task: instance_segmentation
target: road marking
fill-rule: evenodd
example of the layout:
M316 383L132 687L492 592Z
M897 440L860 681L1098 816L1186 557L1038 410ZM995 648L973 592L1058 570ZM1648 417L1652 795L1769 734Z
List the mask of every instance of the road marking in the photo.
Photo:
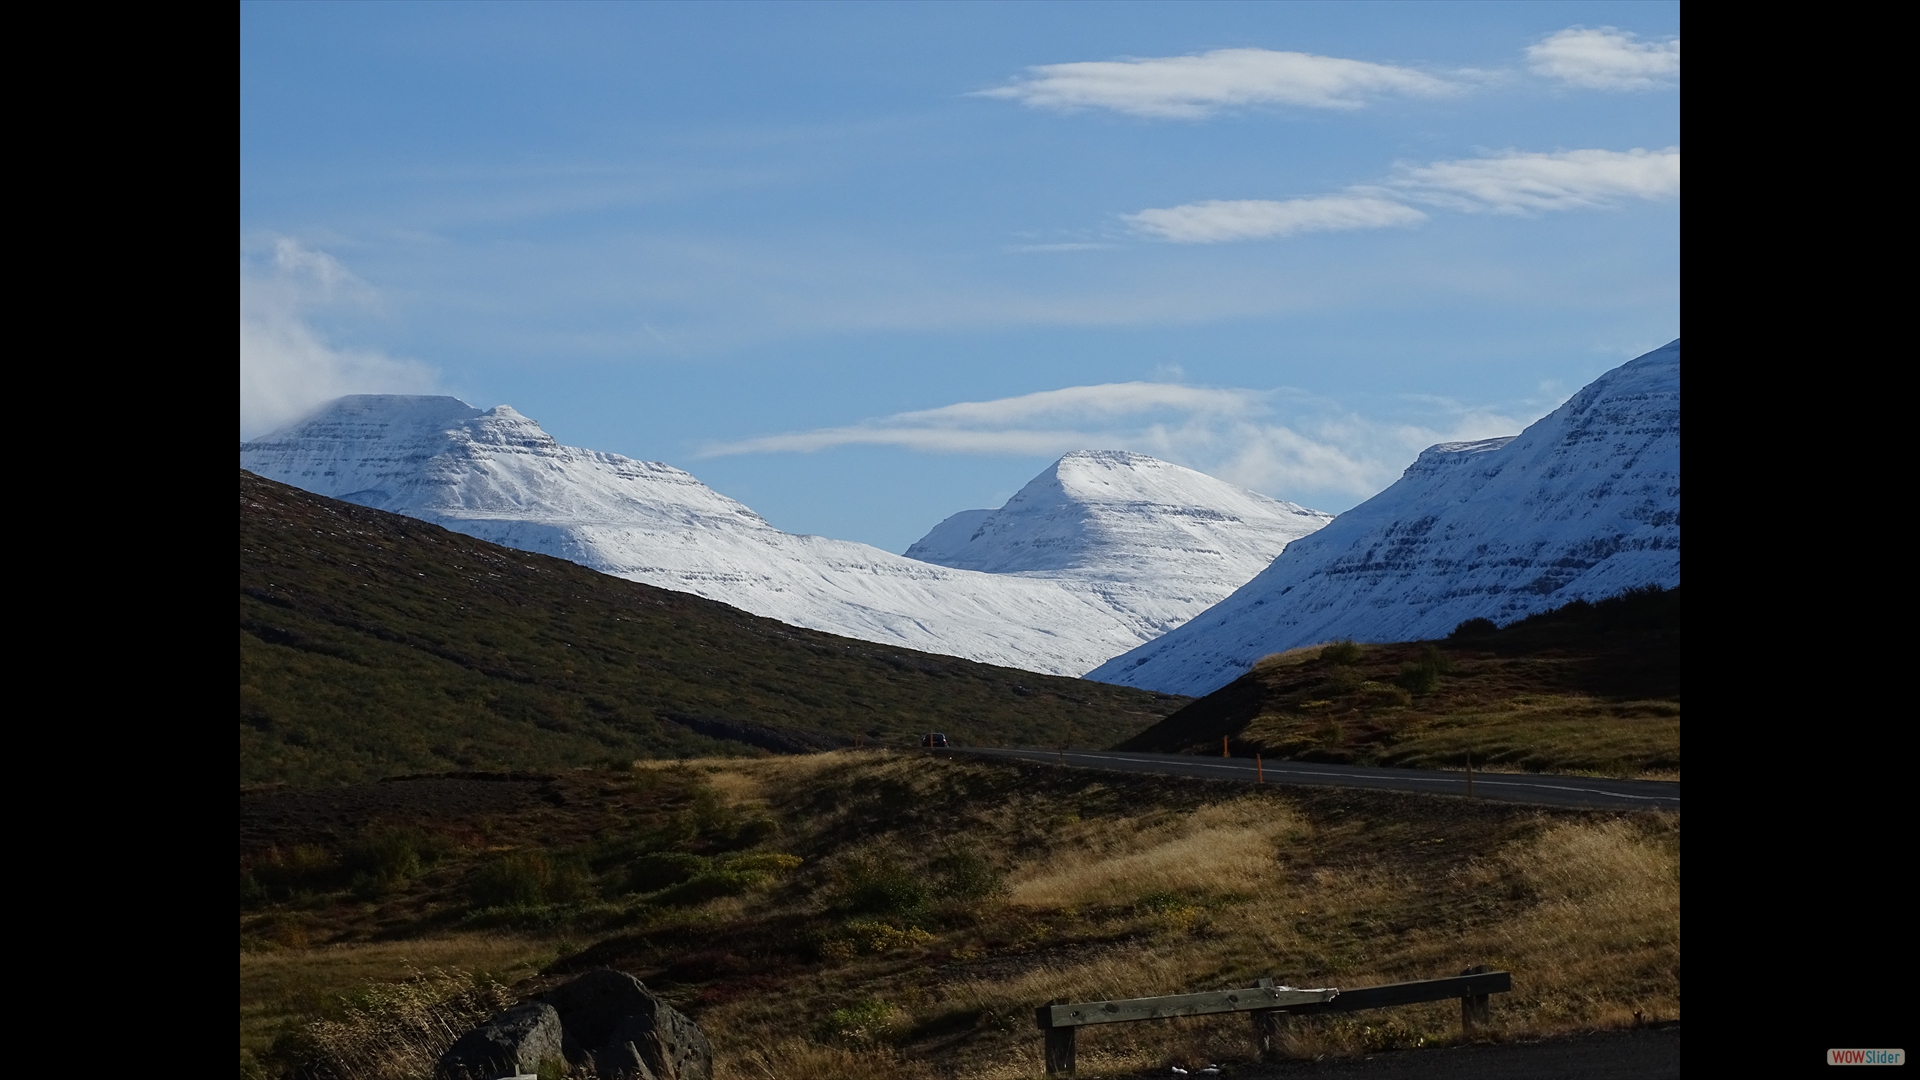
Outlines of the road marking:
M1254 771L1252 764L1216 764L1202 759L1174 762L1148 758L1135 758L1074 752L1027 751L995 748L988 752L1044 758L1073 758L1089 760L1127 762L1136 765L1165 765L1186 768L1207 768L1246 772ZM1277 763L1274 770L1283 776L1310 776L1352 780L1367 779L1387 782L1449 784L1464 785L1464 778L1414 776L1405 774L1337 773L1296 768ZM1478 785L1570 792L1641 801L1680 802L1679 796L1657 795L1641 795L1598 789L1532 782L1486 780L1483 775L1477 781Z

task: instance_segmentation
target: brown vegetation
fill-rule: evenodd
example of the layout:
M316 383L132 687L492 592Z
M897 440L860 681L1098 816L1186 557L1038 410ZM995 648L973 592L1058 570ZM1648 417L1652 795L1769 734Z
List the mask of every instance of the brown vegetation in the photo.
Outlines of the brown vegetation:
M886 752L841 752L807 757L716 760L493 782L530 785L529 799L465 800L472 814L418 815L417 861L385 884L347 872L371 825L328 824L323 793L243 795L242 1062L257 1074L284 1073L328 1038L358 1047L350 1032L394 1032L405 1024L381 1012L380 1001L449 1000L447 975L429 987L418 971L458 967L527 995L596 965L629 970L701 1023L715 1044L719 1077L1030 1077L1042 1071L1031 1008L1048 999L1139 995L1244 985L1266 973L1296 985L1352 985L1449 975L1474 962L1512 970L1515 991L1494 1000L1494 1039L1678 1017L1678 816L1549 810L1449 798L1318 789L1252 791L1245 785ZM1090 1028L1080 1037L1085 1076L1245 1059L1253 1052L1244 1016ZM1343 1053L1459 1040L1458 1006L1434 1005L1298 1020L1287 1037L1298 1054ZM471 885L488 868L537 852L550 868L573 866L574 884L489 908ZM264 897L257 872L274 854L311 875ZM407 781L423 805L451 781ZM675 893L693 881L709 881L711 893Z
M1236 755L1355 764L1459 769L1471 756L1476 768L1676 779L1680 768L1679 590L1644 590L1592 605L1581 602L1501 628L1468 626L1447 641L1369 645L1339 642L1264 657L1244 676L1117 745L1121 750L1213 753L1227 737Z

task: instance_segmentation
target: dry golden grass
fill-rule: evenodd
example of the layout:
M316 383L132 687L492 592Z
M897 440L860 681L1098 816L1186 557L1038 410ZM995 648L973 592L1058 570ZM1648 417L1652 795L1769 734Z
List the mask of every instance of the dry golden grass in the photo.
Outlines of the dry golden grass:
M1544 1034L1678 1016L1678 819L1522 818L1506 827L1517 838L1438 869L1408 867L1400 845L1355 846L1365 821L1318 822L1285 799L1239 795L1183 810L1139 806L1130 814L1081 818L1062 807L1044 817L1045 846L1005 860L1011 894L980 918L1033 962L986 977L950 976L927 988L923 969L899 956L850 962L834 982L897 1001L907 1030L939 1029L945 1018L973 1016L980 1031L947 1061L952 1076L995 1080L1039 1074L1039 1040L1029 1018L1033 1005L1049 1000L1139 996L1242 985L1267 972L1295 984L1355 986L1449 975L1477 962L1516 971L1516 992L1496 999L1495 1028L1508 1036ZM1079 1041L1082 1074L1089 1076L1247 1059L1255 1051L1245 1017L1216 1017L1085 1029ZM1295 1022L1283 1042L1294 1054L1312 1057L1451 1043L1461 1038L1458 1004L1449 1002ZM712 1014L717 1029L738 1032L717 1042L723 1060L779 1033L778 1010L721 1008ZM1022 823L1032 827L1036 800L1015 799L982 812L991 844L1011 848ZM840 781L893 779L931 798L929 770L898 758L857 766ZM942 939L956 957L978 956L979 926ZM1103 943L1068 958L1053 948L1064 939Z
M1526 967L1537 990L1519 1001L1522 1023L1547 1029L1624 1023L1636 1012L1649 1017L1673 1018L1679 1013L1680 879L1677 831L1650 833L1625 820L1564 824L1549 827L1535 839L1502 852L1502 876L1527 882L1539 899L1505 928L1496 940L1497 951Z
M818 754L792 755L752 759L728 758L693 759L678 763L636 762L636 768L677 768L698 771L715 791L730 802L739 805L764 803L772 791L806 785L823 772L844 767L856 760L871 760L871 754L858 755L849 751L836 751Z
M1158 815L1119 821L1082 822L1068 828L1046 857L1019 868L1012 881L1012 903L1028 907L1071 907L1089 904L1127 904L1155 894L1253 894L1278 887L1279 867L1273 856L1281 837L1304 831L1301 822L1285 807L1267 799L1245 799L1200 808L1188 815Z
M239 957L240 1043L242 1061L257 1060L281 1034L301 1020L325 1012L330 1003L372 985L404 983L421 972L439 970L475 972L509 984L538 971L558 956L558 947L551 941L511 936L463 935L269 951L242 951Z
M1319 658L1328 642L1322 642L1266 655L1255 662L1250 669L1251 672L1264 674L1282 668L1296 666Z
M973 761L965 758L867 752L645 766L686 770L726 802L763 808L779 821L778 847L807 857L787 884L771 892L724 897L647 925L644 949L607 955L686 1007L714 1042L718 1080L830 1077L1031 1078L1042 1072L1032 1007L1051 999L1089 1000L1245 986L1267 973L1291 985L1351 987L1453 974L1482 962L1514 972L1515 992L1494 998L1495 1037L1547 1034L1679 1016L1678 816L1584 814L1451 799L1314 789L1253 793L1241 786ZM265 998L391 980L407 965L527 972L558 950L535 939L460 938L243 955L243 1029ZM899 914L846 913L833 906L838 870L856 856L888 859L934 882L945 842L958 838L986 856L1008 885L1004 895ZM1248 1060L1255 1051L1245 1016L1089 1027L1078 1039L1085 1077ZM1295 1021L1283 1045L1306 1057L1458 1042L1459 1006L1451 1002ZM734 974L676 974L681 957L731 951L751 960ZM850 1027L834 1017L851 1008L868 1018ZM872 943L837 949L865 933Z
M514 1002L514 995L501 982L455 970L436 969L412 973L404 980L363 987L329 1009L324 1017L303 1023L294 1033L310 1071L331 1080L422 1080L433 1075L441 1055L466 1032ZM249 1071L243 1058L242 1073Z

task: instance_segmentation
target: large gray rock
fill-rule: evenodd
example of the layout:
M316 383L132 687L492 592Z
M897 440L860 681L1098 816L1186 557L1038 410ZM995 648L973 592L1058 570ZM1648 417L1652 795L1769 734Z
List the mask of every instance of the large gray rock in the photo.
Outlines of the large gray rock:
M565 1061L564 1029L560 1013L553 1006L534 1000L503 1011L457 1041L439 1060L436 1075L444 1080L492 1080L505 1075L537 1073L542 1065Z
M586 974L546 994L545 1001L558 1013L565 1035L567 1060L574 1065L590 1063L604 1080L710 1080L712 1052L708 1041L695 1023L651 993L639 980L623 972L600 970Z

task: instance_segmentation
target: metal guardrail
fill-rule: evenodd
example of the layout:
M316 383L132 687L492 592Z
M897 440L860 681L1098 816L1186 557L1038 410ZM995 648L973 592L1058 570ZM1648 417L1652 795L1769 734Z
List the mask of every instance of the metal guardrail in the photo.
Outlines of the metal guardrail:
M1303 989L1276 985L1271 978L1262 978L1251 988L1144 998L1081 1002L1053 1001L1036 1009L1036 1021L1046 1036L1046 1071L1051 1074L1075 1072L1076 1032L1082 1026L1246 1011L1251 1016L1262 1057L1275 1055L1286 1016L1347 1012L1458 998L1462 1001L1462 1028L1469 1034L1488 1023L1490 994L1511 991L1511 974L1482 966L1468 969L1457 977L1407 982L1343 990L1337 988Z

